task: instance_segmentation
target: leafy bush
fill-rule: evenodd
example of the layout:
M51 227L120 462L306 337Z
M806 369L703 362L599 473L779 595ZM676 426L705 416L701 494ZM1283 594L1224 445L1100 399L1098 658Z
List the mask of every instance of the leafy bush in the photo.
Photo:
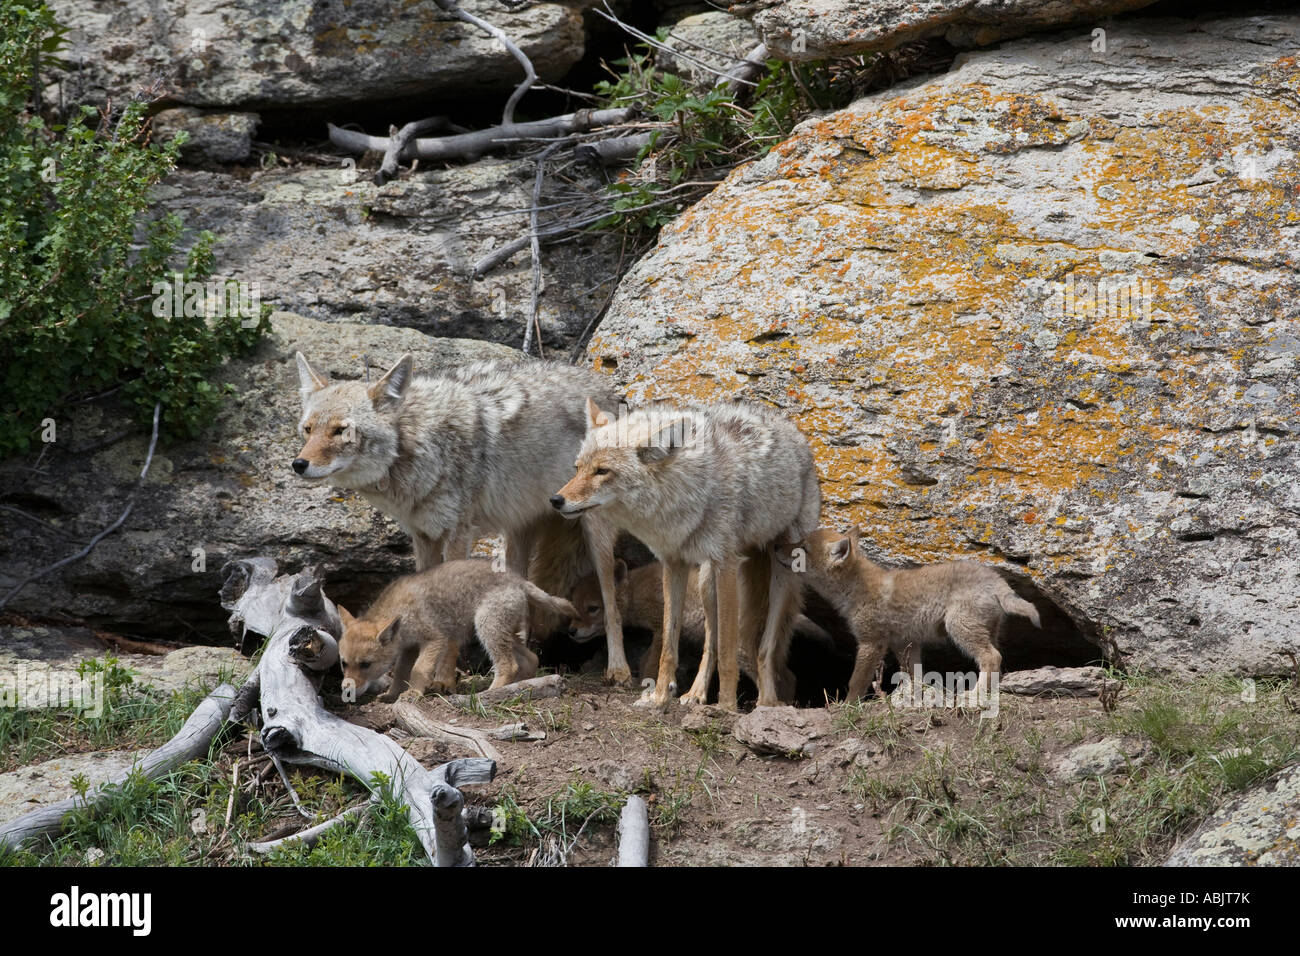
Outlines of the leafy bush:
M183 136L162 145L153 141L146 100L138 96L123 109L79 107L65 125L46 125L36 101L41 66L49 66L64 33L45 6L32 0L7 0L0 8L0 457L27 449L41 435L43 419L56 416L73 399L118 387L142 421L149 421L155 403L162 403L163 433L172 438L193 437L212 416L222 396L210 374L226 357L250 350L264 332L269 307L244 318L223 308L215 319L202 308L156 307L161 282L203 282L211 275L213 234L200 232L179 270L169 271L183 227L175 215L144 222L150 188L173 168Z

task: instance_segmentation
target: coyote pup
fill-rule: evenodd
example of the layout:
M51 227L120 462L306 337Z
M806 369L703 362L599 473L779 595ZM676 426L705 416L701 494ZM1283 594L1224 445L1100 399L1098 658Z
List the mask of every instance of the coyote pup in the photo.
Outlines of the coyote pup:
M1041 627L1038 609L1015 594L1005 580L991 568L973 561L958 561L903 570L886 570L858 552L859 531L855 526L845 536L828 529L819 529L800 544L783 543L777 550L778 561L788 567L794 562L796 548L802 548L806 559L806 580L848 621L859 644L848 690L850 700L864 696L887 651L892 649L905 672L911 669L913 649L919 662L920 647L944 643L946 638L975 660L979 668L978 694L989 693L989 674L999 672L1002 660L996 642L1005 615L1016 614Z
M595 569L607 598L608 680L629 680L614 594L614 532L595 515L574 528L553 514L547 503L551 491L566 479L585 435L585 401L615 401L607 382L593 372L559 363L536 361L486 361L430 376L414 375L412 355L406 354L374 384L352 381L332 383L297 353L303 411L298 430L306 442L291 466L300 477L355 490L377 509L395 519L413 538L417 570L425 570L444 560L467 557L477 530L506 535L506 562L511 571L557 593L567 593L580 575ZM592 567L584 567L583 537Z
M439 564L428 570L399 578L385 589L366 613L356 618L340 605L338 609L345 628L338 651L345 679L353 680L358 698L392 668L392 683L381 699L391 702L409 687L422 694L428 691L442 693L454 691L456 665L460 649L476 635L494 664L494 687L535 676L539 658L526 646L530 603L557 614L572 616L575 610L567 600L550 595L514 573L494 570L490 559L462 559Z
M616 422L589 399L587 432L575 464L576 474L550 499L553 507L568 518L598 509L611 524L639 538L663 563L664 625L658 681L644 703L665 707L673 692L684 597L690 565L700 565L708 641L699 674L682 703L703 702L708 689L709 649L716 645L720 706L735 711L738 674L741 556L764 556L778 539L799 540L815 528L820 513L820 494L812 451L798 428L775 412L754 404L718 404L690 409L656 406L621 414ZM765 565L767 579L745 593L766 594L767 619L758 648L759 706L777 705L776 651L787 642L802 593L791 572L774 560L744 562L748 574Z

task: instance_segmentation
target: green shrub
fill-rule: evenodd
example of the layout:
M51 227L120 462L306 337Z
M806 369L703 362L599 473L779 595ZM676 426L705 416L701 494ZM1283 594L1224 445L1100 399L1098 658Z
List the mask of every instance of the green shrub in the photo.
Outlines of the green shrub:
M41 66L48 66L63 36L47 7L31 0L7 0L0 8L0 458L26 449L42 436L44 419L56 417L69 401L118 387L141 421L149 421L155 403L162 404L162 432L170 438L192 437L211 419L222 394L210 376L226 357L250 350L266 328L267 306L243 317L224 308L213 318L202 308L155 308L160 282L203 282L211 275L213 234L200 232L178 270L170 270L183 229L178 216L145 220L150 188L173 168L183 135L163 145L153 141L146 100L138 96L121 110L78 107L66 125L46 125L35 104Z

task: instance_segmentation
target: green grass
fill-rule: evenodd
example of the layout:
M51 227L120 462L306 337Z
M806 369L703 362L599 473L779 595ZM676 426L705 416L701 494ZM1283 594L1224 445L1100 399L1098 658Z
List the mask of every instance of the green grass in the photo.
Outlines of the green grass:
M1254 701L1244 701L1239 680L1221 677L1181 683L1139 675L1125 678L1120 706L1110 715L1100 713L1049 729L1025 719L1028 704L1003 697L1004 729L992 734L977 725L969 741L922 750L892 772L853 770L848 781L851 791L881 816L886 842L900 843L917 862L939 865L1147 865L1161 862L1177 838L1237 793L1300 759L1300 713L1295 712L1295 686L1289 681L1257 682ZM1066 746L1103 735L1136 738L1148 747L1146 758L1112 774L1064 784L1049 777L1042 753L1050 731ZM883 720L848 709L840 717L855 727L892 733ZM977 721L972 715L953 715L947 721ZM908 751L921 745L902 743Z

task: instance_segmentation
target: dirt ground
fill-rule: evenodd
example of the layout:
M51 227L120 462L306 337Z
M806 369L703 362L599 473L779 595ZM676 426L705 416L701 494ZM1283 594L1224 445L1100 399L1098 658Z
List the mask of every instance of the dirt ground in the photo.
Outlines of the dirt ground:
M977 711L891 709L885 701L829 705L830 732L811 742L809 756L759 755L729 732L737 718L714 707L688 708L674 704L665 714L635 706L640 692L607 686L596 675L573 676L563 697L493 707L477 716L435 697L423 704L436 719L485 729L516 720L548 735L540 742L499 742L504 761L493 784L467 790L468 804L489 809L513 801L529 815L555 819L554 805L575 789L586 797L641 792L649 802L652 827L651 865L833 865L977 863L965 845L936 846L934 840L908 836L965 804L1006 797L991 793L996 773L1019 775L1029 802L1053 799L1043 771L1052 759L1088 737L1080 723L1103 712L1097 699L1024 699L1002 695L999 717L982 720ZM551 852L563 851L567 865L608 865L615 852L615 825L611 814L590 822L574 818L549 843ZM481 865L528 865L549 848L535 837L515 842L503 838L477 850ZM352 713L354 718L380 731L392 726L390 705L369 702ZM437 747L412 752L430 766L456 755ZM1063 820L1074 800L1062 789L1049 816Z

